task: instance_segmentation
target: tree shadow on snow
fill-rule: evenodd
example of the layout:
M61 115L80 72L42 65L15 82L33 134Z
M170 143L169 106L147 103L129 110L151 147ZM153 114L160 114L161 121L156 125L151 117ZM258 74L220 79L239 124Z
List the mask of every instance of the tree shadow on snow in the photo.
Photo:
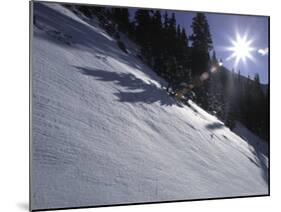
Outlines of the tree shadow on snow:
M269 173L268 162L266 158L268 158L268 147L266 143L257 141L257 142L254 141L250 139L245 139L250 146L252 147L251 151L252 153L255 157L255 164L262 169L262 174L264 181L268 184L269 177ZM251 162L250 158L249 159Z
M262 176L265 182L268 184L269 176L269 170L268 165L269 167L268 160L268 144L262 141L263 140L258 140L244 137L237 134L239 136L244 140L246 141L250 148L249 149L253 155L254 157L247 157L249 160L250 161L260 168L262 172Z
M108 82L112 82L121 87L114 95L118 97L118 102L141 103L145 103L149 104L153 103L158 102L162 105L167 106L172 106L178 103L173 99L168 96L165 90L156 86L156 85L151 82L145 82L132 74L128 73L119 73L97 69L88 68L82 67L76 67L82 74L93 77L97 80Z
M267 145L263 142L257 141L252 139L248 139L243 137L240 137L247 142L250 147L249 149L253 155L255 157L250 157L243 152L240 151L250 162L254 164L261 169L261 173L264 181L268 184L268 175L269 177L268 163L266 159L267 156L268 158L268 150ZM221 129L226 126L225 125L221 123L217 122L213 122L215 123L208 124L204 127L209 130L214 131L218 129ZM224 135L222 135L225 139L229 141L227 137Z
M207 129L212 130L220 129L224 127L225 125L221 123L217 122L213 122L215 123L207 124L206 127Z

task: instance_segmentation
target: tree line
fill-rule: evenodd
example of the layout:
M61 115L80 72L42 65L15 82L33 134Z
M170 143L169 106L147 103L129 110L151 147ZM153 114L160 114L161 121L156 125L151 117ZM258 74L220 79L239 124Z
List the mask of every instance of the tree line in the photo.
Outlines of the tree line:
M160 76L166 80L169 84L177 85L183 82L194 85L193 90L196 94L196 103L209 112L216 116L232 129L235 125L235 121L240 121L248 128L264 139L268 140L269 134L269 123L268 119L269 111L269 96L268 91L262 90L258 73L253 79L243 77L240 72L230 71L221 66L214 50L210 28L205 14L198 12L192 20L192 32L188 35L184 27L177 24L175 13L160 10L138 9L132 12L125 8L82 6L68 6L68 8L80 11L88 18L97 17L105 30L117 39L119 47L126 52L125 44L120 39L119 31L125 34L132 40L139 45L140 51L138 56Z

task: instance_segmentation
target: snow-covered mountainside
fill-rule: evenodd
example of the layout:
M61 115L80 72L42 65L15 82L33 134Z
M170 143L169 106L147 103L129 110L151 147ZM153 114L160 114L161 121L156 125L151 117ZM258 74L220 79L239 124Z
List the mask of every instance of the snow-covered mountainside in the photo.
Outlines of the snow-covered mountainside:
M245 138L254 139L255 137L240 124L237 132L245 135L244 139L232 132L215 117L210 115L190 101L190 106L178 105L176 101L165 92L166 82L158 76L135 56L135 45L130 41L125 42L129 53L127 54L118 47L117 42L100 27L97 20L85 21L67 9L57 4L34 3L34 20L32 76L32 191L32 209L72 207L113 204L164 201L268 194L268 170L267 145L262 142L250 142Z

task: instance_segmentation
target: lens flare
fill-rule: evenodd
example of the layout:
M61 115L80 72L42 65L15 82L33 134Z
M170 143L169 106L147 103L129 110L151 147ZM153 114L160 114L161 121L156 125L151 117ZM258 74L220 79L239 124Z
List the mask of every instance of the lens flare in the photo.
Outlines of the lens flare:
M233 53L225 60L230 60L235 59L234 66L236 69L237 67L241 61L245 64L247 64L247 60L249 59L254 62L255 62L255 58L253 57L252 52L255 51L255 48L251 46L253 42L253 39L249 39L248 36L248 35L246 32L243 36L241 34L237 33L235 39L231 39L230 41L232 45L232 46L227 48L228 52L229 51Z

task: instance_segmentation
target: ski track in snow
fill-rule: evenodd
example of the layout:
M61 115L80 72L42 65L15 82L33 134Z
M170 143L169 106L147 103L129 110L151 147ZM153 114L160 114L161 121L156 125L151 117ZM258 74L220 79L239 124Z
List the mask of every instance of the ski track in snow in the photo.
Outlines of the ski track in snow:
M118 46L116 41L98 26L98 20L93 20L88 23L67 9L57 4L34 3L35 24L34 29L32 75L33 94L32 171L32 209L69 207L144 202L238 196L268 194L267 173L268 162L266 145L248 131L240 124L237 132L241 137L233 133L218 120L191 102L189 106L178 106L174 99L167 95L161 85L165 86L166 82L134 56L135 48L134 44L126 39L125 44L130 53L126 54Z

